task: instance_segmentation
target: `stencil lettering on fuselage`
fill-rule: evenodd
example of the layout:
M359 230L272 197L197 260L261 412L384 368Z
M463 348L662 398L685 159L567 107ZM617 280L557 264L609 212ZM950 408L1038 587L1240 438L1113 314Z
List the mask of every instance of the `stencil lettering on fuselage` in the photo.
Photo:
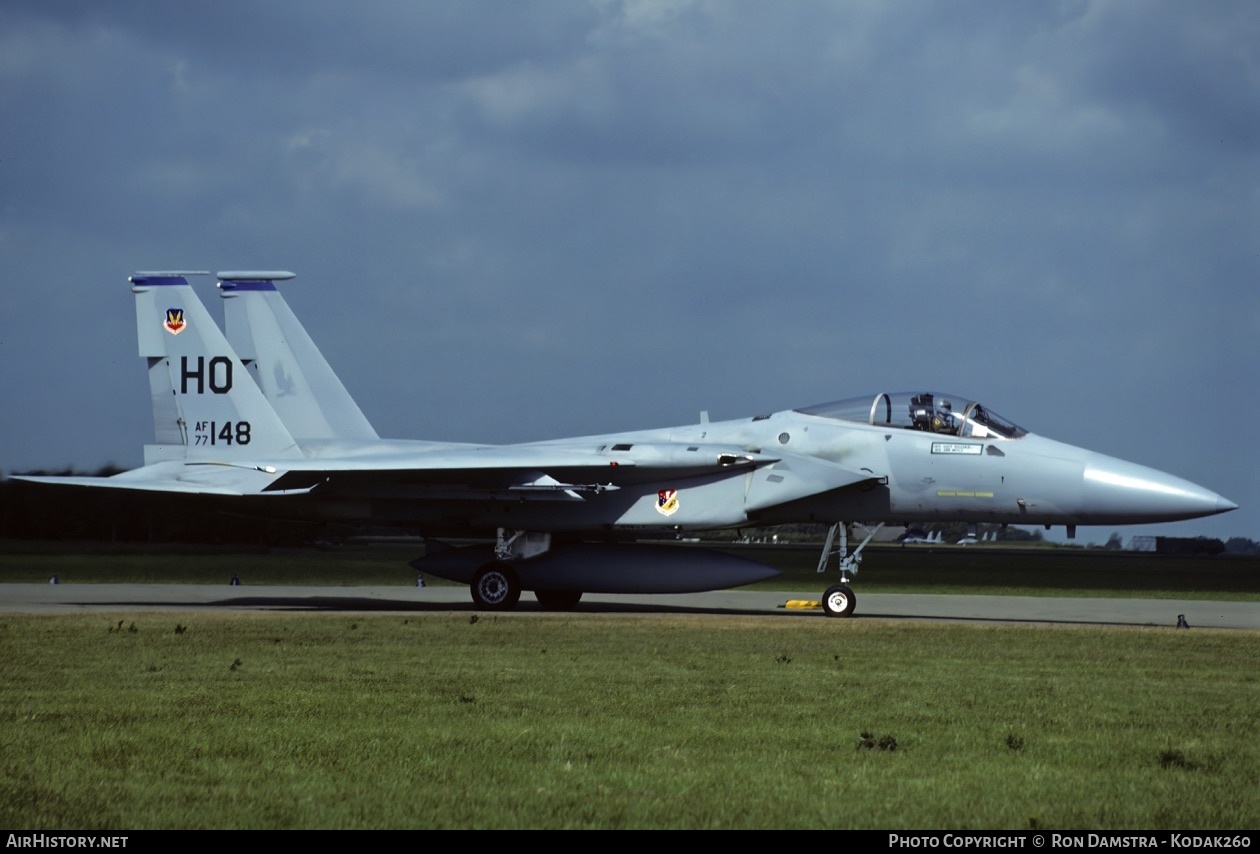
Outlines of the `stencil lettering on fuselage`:
M983 446L978 444L962 443L954 443L934 442L931 447L931 454L970 455L980 455L983 450Z

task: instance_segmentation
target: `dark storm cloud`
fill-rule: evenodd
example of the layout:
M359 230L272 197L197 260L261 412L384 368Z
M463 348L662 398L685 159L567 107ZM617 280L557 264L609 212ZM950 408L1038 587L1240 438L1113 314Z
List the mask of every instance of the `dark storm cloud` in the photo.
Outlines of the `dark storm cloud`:
M1260 534L1247 424L1260 420L1254 396L1260 301L1256 295L1260 101L1259 20L1247 3L1165 4L1110 2L932 4L640 2L438 3L4 4L0 17L0 258L7 298L0 324L0 382L10 406L1 422L5 469L136 461L150 429L124 277L138 267L291 267L301 275L285 294L383 435L502 441L679 423L708 408L716 419L916 384L971 393L1035 431L1192 477L1245 506L1193 530Z

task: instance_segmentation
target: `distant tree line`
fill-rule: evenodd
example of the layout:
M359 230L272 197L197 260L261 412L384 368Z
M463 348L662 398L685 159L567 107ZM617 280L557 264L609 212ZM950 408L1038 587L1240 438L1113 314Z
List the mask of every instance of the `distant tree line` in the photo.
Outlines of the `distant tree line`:
M1260 554L1260 542L1241 537L1231 537L1225 541L1225 552L1233 554Z
M1157 536L1155 552L1163 554L1202 555L1211 555L1224 553L1226 549L1225 543L1219 539L1199 536L1191 538Z

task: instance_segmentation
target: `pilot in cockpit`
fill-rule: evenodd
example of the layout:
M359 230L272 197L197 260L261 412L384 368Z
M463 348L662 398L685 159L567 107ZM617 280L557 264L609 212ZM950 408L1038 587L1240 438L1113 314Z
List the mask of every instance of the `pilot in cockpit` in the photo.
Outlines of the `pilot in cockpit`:
M945 434L956 435L958 431L958 426L956 418L952 410L952 404L947 400L942 400L939 404L933 419L932 425L934 432Z

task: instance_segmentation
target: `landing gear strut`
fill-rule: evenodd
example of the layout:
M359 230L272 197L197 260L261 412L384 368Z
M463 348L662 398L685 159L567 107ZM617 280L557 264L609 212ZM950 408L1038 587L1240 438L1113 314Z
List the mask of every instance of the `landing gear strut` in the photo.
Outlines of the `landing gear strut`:
M818 565L817 571L821 573L825 572L833 554L838 556L841 583L828 588L824 594L822 606L825 615L829 617L850 617L856 606L856 597L848 584L850 575L856 575L862 558L861 551L882 527L883 523L877 524L851 554L848 551L848 523L838 521L829 530ZM837 535L839 535L839 545L835 546Z

